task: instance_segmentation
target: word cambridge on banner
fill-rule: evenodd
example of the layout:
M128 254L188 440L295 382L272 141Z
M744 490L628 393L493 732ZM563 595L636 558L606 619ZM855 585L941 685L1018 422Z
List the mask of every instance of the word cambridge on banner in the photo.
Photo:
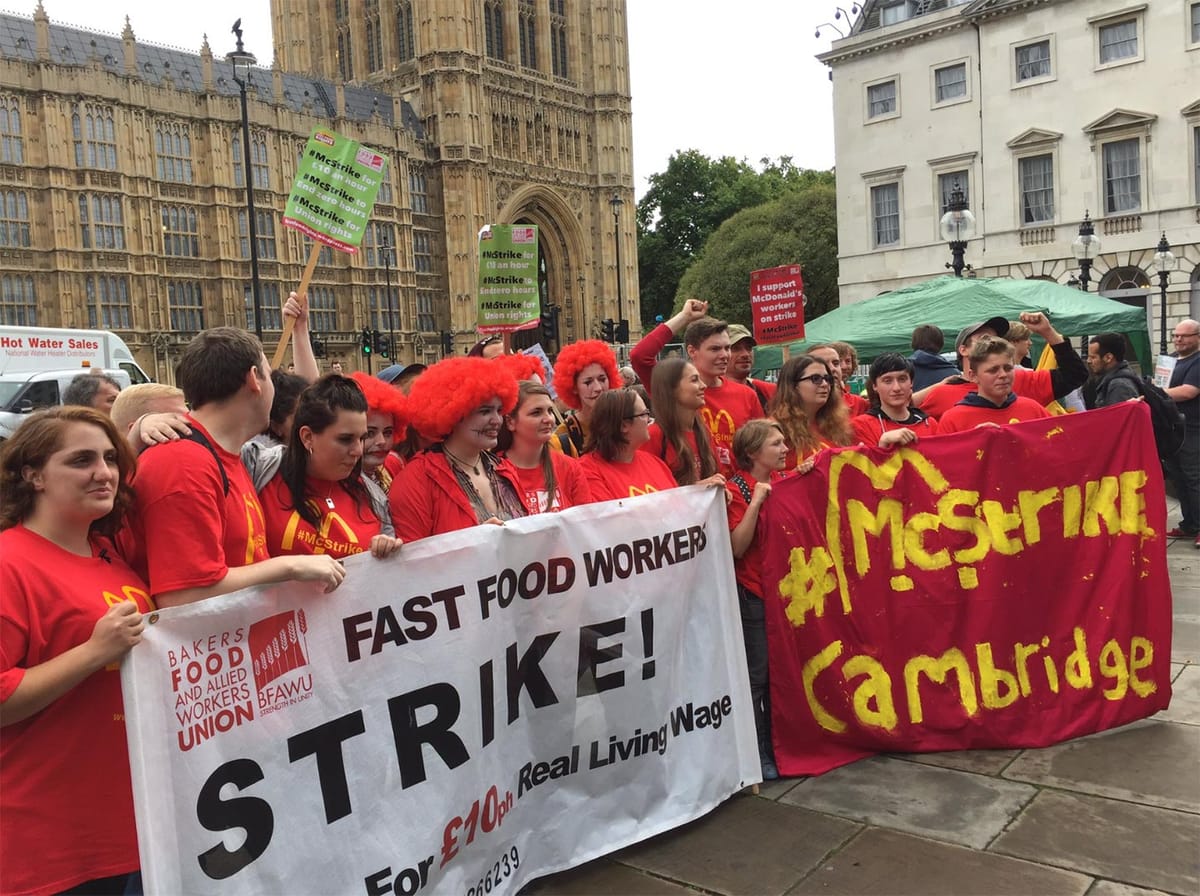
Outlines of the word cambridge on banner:
M750 277L750 299L753 334L756 342L763 345L788 342L804 338L804 306L805 300L801 264L752 271Z
M824 454L810 474L779 483L767 505L766 591L776 757L784 775L817 774L874 752L1037 747L1132 722L1165 708L1169 703L1172 610L1165 551L1165 496L1146 404L1129 402L1105 409L928 439L894 452L846 450Z
M283 224L337 250L353 254L361 242L382 181L386 160L382 155L330 130L318 128L313 132L304 150L284 213Z
M534 225L487 225L479 233L479 279L477 301L477 331L483 334L513 332L534 327L539 322L540 298L538 290L538 228Z
M365 555L349 558L346 582L331 596L301 583L245 592L156 613L122 669L140 850L147 893L491 894L516 892L531 879L576 865L699 817L760 776L723 499L711 490L691 487L624 501L592 505L426 539L384 562Z

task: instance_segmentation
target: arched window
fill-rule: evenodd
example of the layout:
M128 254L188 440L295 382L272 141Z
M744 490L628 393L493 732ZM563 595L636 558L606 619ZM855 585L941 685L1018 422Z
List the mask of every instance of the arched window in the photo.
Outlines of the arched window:
M551 62L553 75L562 78L569 78L568 61L566 8L566 0L550 0L550 20Z
M396 5L396 38L398 57L398 62L407 62L416 57L412 3L407 0L399 0Z
M24 164L22 127L19 101L14 97L0 97L0 162L12 164Z
M536 10L532 0L520 0L518 13L519 17L518 25L519 37L520 63L523 68L536 69L538 65L536 37Z
M484 21L486 53L488 57L501 60L505 58L503 15L501 0L485 0L484 7Z

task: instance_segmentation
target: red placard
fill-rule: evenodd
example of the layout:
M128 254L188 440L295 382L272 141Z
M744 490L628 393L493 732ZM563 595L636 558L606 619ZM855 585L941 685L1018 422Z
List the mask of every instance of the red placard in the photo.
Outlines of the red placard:
M764 508L767 539L763 565L775 750L779 770L787 776L817 774L875 752L1039 747L1146 718L1168 705L1171 692L1171 595L1166 566L1164 489L1146 404L1127 402L1101 410L929 438L897 450L851 449L824 452L811 472L776 483Z
M780 266L751 272L750 299L753 334L756 342L761 345L789 342L804 338L804 292L801 264Z

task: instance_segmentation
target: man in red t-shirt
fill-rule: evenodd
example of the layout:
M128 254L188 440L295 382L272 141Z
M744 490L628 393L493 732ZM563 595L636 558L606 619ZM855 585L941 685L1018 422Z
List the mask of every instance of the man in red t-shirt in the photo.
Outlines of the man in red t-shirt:
M192 435L148 449L138 461L135 510L120 542L123 553L148 582L157 604L163 607L192 602L254 586L292 580L320 581L328 591L338 586L345 574L340 562L327 555L268 557L263 510L239 453L243 443L266 429L274 391L267 360L258 339L241 329L222 327L203 331L182 350L176 380L192 410L187 419Z
M751 378L756 342L752 334L745 326L732 324L727 328L730 339L731 358L726 375L727 379L746 385L754 390L764 411L775 394L777 387L775 383Z
M708 302L691 299L684 303L683 309L664 324L660 324L630 350L630 362L643 383L650 383L657 356L682 329L689 360L694 364L706 386L705 406L700 413L712 436L721 473L729 475L735 471L732 455L732 440L737 429L750 420L764 416L762 407L753 389L726 377L731 357L728 324L707 316Z
M1002 425L1049 417L1049 413L1037 401L1017 395L1013 390L1015 379L1015 350L1011 343L999 338L985 337L975 342L968 357L967 371L976 389L964 397L944 414L938 422L938 435L965 431L983 425Z

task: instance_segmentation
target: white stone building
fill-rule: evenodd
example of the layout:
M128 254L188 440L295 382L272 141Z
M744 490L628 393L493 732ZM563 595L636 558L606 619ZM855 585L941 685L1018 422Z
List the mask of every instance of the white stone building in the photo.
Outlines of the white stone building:
M1089 289L1149 309L1151 345L1158 345L1160 293L1154 250L1164 233L1178 262L1168 289L1167 326L1184 316L1200 317L1200 0L867 0L850 33L819 58L831 67L835 113L841 302L850 303L942 274L952 255L938 228L953 186L957 181L976 220L975 235L967 242L965 259L978 276L1038 277L1069 284L1081 269L1071 247L1088 212L1102 245L1092 265Z

